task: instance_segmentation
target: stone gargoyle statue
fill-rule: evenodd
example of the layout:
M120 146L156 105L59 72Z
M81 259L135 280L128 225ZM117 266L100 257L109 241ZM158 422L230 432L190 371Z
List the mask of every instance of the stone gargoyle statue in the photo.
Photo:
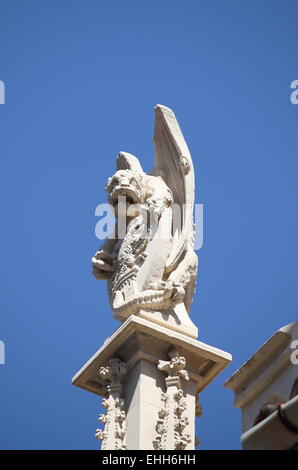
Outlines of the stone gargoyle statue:
M194 224L193 219L194 197L194 170L190 154L177 120L172 110L158 104L155 108L155 129L154 136L155 158L153 170L146 174L143 170L139 161L135 156L125 152L120 152L117 158L117 171L108 181L106 187L109 202L114 208L116 219L115 231L104 243L92 258L93 272L96 279L108 281L109 298L115 318L122 321L132 314L139 315L175 330L181 331L193 337L197 337L197 329L189 319L188 314L194 292L198 261L194 249Z

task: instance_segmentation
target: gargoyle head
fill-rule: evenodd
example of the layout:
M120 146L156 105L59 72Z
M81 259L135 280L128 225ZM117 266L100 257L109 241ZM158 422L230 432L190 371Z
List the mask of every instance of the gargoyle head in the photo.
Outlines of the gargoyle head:
M131 204L142 204L144 200L144 188L142 183L143 177L140 173L133 172L130 170L118 170L112 177L108 179L106 186L106 190L109 194L108 198L110 203L114 208L117 215L118 204L120 201L126 202L127 210Z

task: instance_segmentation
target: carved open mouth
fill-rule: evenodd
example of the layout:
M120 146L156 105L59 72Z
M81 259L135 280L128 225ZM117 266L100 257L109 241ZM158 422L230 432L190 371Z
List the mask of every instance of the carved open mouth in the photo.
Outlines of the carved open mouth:
M133 188L124 186L118 186L113 189L113 190L110 195L109 198L110 203L115 207L118 203L118 199L119 197L124 198L127 204L136 204L140 203L142 199L141 195L139 191Z

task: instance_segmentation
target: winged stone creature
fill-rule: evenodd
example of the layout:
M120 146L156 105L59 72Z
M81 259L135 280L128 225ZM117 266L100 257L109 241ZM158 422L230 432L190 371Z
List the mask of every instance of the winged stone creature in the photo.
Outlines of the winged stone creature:
M195 287L198 260L194 250L194 229L193 216L195 183L193 163L186 143L173 111L165 106L157 105L155 109L155 124L154 139L155 158L153 170L146 174L143 170L139 161L135 156L121 151L116 159L117 171L108 181L106 187L109 202L114 208L116 219L115 231L105 242L92 258L93 274L98 280L107 279L109 297L114 316L121 321L134 314L162 323L166 322L171 327L177 330L183 325L191 336L197 337L197 329L190 320L188 315Z

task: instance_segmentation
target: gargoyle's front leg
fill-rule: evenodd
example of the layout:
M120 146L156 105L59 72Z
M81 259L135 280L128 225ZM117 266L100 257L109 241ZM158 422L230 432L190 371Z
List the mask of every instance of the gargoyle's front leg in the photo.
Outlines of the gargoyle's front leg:
M109 279L114 270L113 264L114 260L112 254L113 247L117 240L107 240L102 246L95 254L92 258L93 274L96 279L101 280L105 280Z
M113 271L112 263L112 259L111 255L104 250L98 250L92 258L93 274L95 278L99 280L108 279Z
M163 293L163 299L166 300L171 299L176 303L178 303L183 300L183 299L185 295L185 291L182 285L174 282L170 280L166 281L156 281L152 283L149 285L149 289L151 289L155 291L162 291Z

